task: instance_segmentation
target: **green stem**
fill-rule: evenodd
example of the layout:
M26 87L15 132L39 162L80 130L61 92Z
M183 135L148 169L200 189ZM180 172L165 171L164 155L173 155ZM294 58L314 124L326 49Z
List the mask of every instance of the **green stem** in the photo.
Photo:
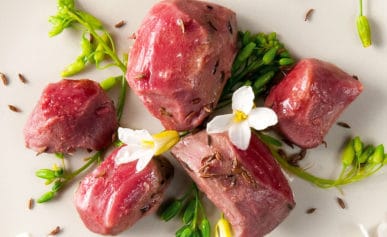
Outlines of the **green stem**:
M123 77L122 75L121 80L121 88L119 97L118 101L117 110L117 116L119 121L120 121L122 116L125 103L126 94L127 88L127 83L124 75Z
M116 64L122 71L125 75L126 69L126 68L124 64L123 63L104 41L96 32L93 27L92 27L80 17L77 13L72 11L66 7L66 12L75 19L87 29L93 36L104 49L106 52Z
M103 151L98 151L92 156L90 158L87 163L86 163L81 167L75 171L65 176L65 179L64 184L69 182L78 175L88 168L97 161L98 161L101 156L102 152Z
M363 14L363 1L361 0L359 0L360 8L360 16L364 15Z

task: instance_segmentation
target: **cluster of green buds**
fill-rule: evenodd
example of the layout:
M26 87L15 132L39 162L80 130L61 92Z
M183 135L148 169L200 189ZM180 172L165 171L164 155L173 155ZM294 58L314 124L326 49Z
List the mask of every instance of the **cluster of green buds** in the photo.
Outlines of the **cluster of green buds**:
M293 65L295 61L287 50L277 37L277 34L274 32L267 34L264 33L252 34L248 31L244 32L239 32L238 38L238 42L240 49L234 61L232 68L232 74L225 87L221 98L221 102L230 98L233 91L241 86L245 85L252 86L253 89L256 96L267 90L269 82L273 79L277 72L290 68Z
M102 22L92 15L86 12L76 8L74 0L58 0L58 11L56 15L50 17L49 21L53 26L49 34L50 37L58 35L65 29L75 25L82 31L81 44L81 52L74 62L69 65L62 71L61 76L66 77L72 76L80 72L86 68L87 64L95 64L97 68L104 68L110 66L117 66L124 72L126 69L124 63L117 57L114 43L111 36L106 29L104 29ZM103 67L99 66L105 58L109 58L114 62Z
M44 179L46 185L53 184L50 191L47 192L42 195L36 202L41 203L49 201L54 198L54 197L59 190L63 185L64 181L64 169L54 164L52 168L53 169L40 169L35 172L35 175L40 178Z
M205 209L201 201L200 193L195 184L193 184L191 189L189 189L185 195L179 199L175 199L163 205L160 212L160 216L163 221L168 221L177 216L180 216L183 223L183 226L175 232L176 237L211 237L211 229L209 220L206 216Z
M387 164L387 155L384 151L384 145L380 144L376 146L370 144L366 144L357 136L349 140L343 148L341 156L341 164L342 166L340 174L337 179L328 179L319 177L307 171L301 167L295 166L288 161L284 154L280 154L278 147L282 144L266 135L258 134L262 141L267 144L274 157L282 167L289 172L321 188L327 188L338 187L360 181L374 174Z
M341 173L339 177L336 181L338 185L341 185L354 182L359 181L375 173L387 163L387 154L384 153L384 148L383 144L376 145L376 147L370 144L365 145L358 136L348 141L341 155L342 169Z

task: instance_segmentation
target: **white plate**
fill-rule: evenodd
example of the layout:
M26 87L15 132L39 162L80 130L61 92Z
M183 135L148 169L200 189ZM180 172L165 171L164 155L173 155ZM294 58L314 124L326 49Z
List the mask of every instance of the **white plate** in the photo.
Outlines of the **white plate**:
M37 205L31 210L27 210L27 202L31 197L35 198L49 189L33 173L40 168L49 167L58 160L48 155L35 156L34 152L24 148L22 129L29 113L33 108L46 84L60 80L59 72L76 57L79 51L79 35L70 30L54 38L49 38L47 33L51 27L46 18L56 12L56 0L34 1L14 0L0 2L0 71L7 74L10 84L6 87L0 84L0 168L0 204L1 236L13 236L22 232L29 232L34 236L44 236L56 226L62 227L63 231L60 236L98 236L85 229L71 202L75 183L55 201L42 205ZM296 57L315 57L332 62L350 73L358 76L364 85L364 93L341 115L340 120L345 121L353 127L349 130L334 126L326 138L328 149L319 148L309 153L308 160L312 170L328 177L338 171L335 168L339 147L346 135L361 135L367 142L387 144L387 104L387 79L387 28L386 0L365 1L365 10L371 21L374 40L374 45L366 49L362 48L356 33L355 21L358 10L358 1L350 0L340 1L330 0L218 0L216 1L237 11L240 29L248 29L252 31L276 31L281 39ZM297 205L288 218L268 236L275 237L316 236L347 237L362 236L358 224L363 225L374 237L377 224L387 215L387 176L381 173L362 182L345 187L343 196L337 189L322 190L296 178L291 184L294 192ZM104 21L117 40L117 44L121 53L129 49L129 36L139 25L146 12L156 0L135 0L88 1L82 0L79 5ZM133 94L129 93L125 115L122 125L135 128L146 128L153 132L161 131L160 123L150 116ZM137 225L119 236L173 236L179 222L163 223L153 215L140 221ZM114 70L99 71L91 70L75 78L88 77L98 81L118 72ZM345 210L341 209L336 202L336 196L342 196L348 206ZM304 21L305 13L311 8L315 10L309 22ZM19 83L17 76L20 72L29 80L27 84ZM126 20L126 25L118 30L112 26L120 20ZM21 113L10 112L8 104L16 105L21 109ZM74 156L69 163L78 165L82 162L80 158ZM175 179L172 188L181 189L183 184ZM311 207L317 208L315 213L308 215L304 212ZM183 176L180 171L176 176Z

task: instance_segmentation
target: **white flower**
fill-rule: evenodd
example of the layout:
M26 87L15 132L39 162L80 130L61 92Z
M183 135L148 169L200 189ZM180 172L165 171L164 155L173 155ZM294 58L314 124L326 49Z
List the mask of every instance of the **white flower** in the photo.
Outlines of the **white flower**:
M262 130L277 123L278 119L276 114L272 109L264 107L254 108L254 92L250 86L243 86L234 92L232 98L232 107L233 113L224 115L217 116L207 124L207 131L209 134L214 133L219 133L227 131L231 142L241 150L245 150L248 148L251 136L251 132L250 127L251 127L257 130Z
M119 165L125 163L131 162L137 160L136 169L137 172L143 170L151 160L153 156L161 154L168 150L179 141L179 135L177 131L171 130L167 130L157 134L152 135L146 130L134 130L127 128L123 128L119 127L118 130L118 139L126 145L119 150L115 158L115 162Z

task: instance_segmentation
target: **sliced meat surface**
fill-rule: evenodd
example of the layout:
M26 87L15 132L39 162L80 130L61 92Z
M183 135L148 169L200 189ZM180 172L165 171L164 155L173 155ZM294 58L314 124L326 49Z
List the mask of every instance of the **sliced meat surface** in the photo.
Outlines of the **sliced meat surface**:
M211 3L192 0L167 0L156 3L143 21L136 35L136 39L131 50L127 68L127 79L130 86L140 98L144 104L153 115L160 120L166 129L183 130L189 130L199 126L216 105L226 82L231 74L231 68L237 49L237 35L236 16L234 12L224 7Z
M279 119L278 126L281 132L293 143L303 148L310 148L315 147L322 143L325 135L342 112L363 90L362 84L356 79L333 64L316 59L303 59L298 62L294 69L277 85L271 90L265 102L265 105L272 108L277 114Z
M118 127L118 123L114 106L113 101L107 96L98 83L88 79L74 80L64 79L56 83L49 84L44 90L37 104L28 119L24 129L25 146L38 152L54 152L67 153L72 152L78 148L97 150L101 149L111 144L114 135Z
M186 137L182 140L172 149L172 153L182 165L198 186L217 207L221 210L232 225L235 237L260 237L268 233L281 223L295 205L291 189L279 166L271 155L270 151L257 137L253 135L247 150L243 151L236 148L230 141L227 134L213 134L209 135L204 131Z
M169 183L173 175L173 167L164 157L154 157L148 165L142 171L136 172L136 161L119 165L116 165L114 160L119 148L117 148L103 163L82 180L75 194L74 202L79 215L87 228L96 233L107 235L115 235L127 229L135 223L141 218L156 211L160 204L165 190Z

